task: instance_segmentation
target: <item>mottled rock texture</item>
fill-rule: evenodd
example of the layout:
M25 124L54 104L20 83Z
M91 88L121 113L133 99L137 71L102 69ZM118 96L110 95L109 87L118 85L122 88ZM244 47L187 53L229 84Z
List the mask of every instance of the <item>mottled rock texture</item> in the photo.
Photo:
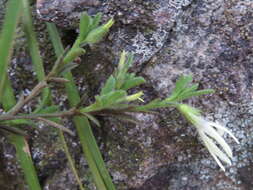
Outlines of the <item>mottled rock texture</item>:
M168 33L174 25L177 18L182 12L182 9L187 7L190 4L191 0L179 1L174 1L162 0L156 1L148 0L144 1L140 0L109 0L103 1L85 0L77 1L65 0L61 1L55 0L40 0L37 7L39 17L47 21L52 21L61 26L67 28L71 27L75 28L78 24L81 11L87 11L88 13L93 14L100 12L104 13L104 18L105 20L111 17L115 18L116 22L113 33L110 34L109 38L111 42L109 45L107 41L106 46L111 46L109 50L114 57L119 54L120 51L125 50L134 52L137 59L136 61L140 64L150 59L155 53L161 49L168 37Z
M86 11L93 15L99 11L103 12L105 20L113 16L116 22L111 31L104 41L90 48L83 58L83 62L76 73L77 80L81 91L85 91L91 96L98 93L105 78L112 72L116 58L123 49L134 52L137 56L133 70L147 79L148 83L143 86L146 101L159 97L165 97L170 93L178 76L182 74L193 74L195 82L200 83L200 88L215 88L216 94L191 99L187 102L202 109L207 117L213 120L219 121L231 129L240 141L240 145L235 145L231 139L227 139L234 151L233 166L228 166L226 172L222 172L198 139L195 129L191 126L173 109L160 110L161 115L146 115L140 114L136 117L141 120L141 125L136 126L114 120L110 118L102 118L103 128L94 130L108 167L119 190L193 190L248 190L252 188L253 170L253 110L252 95L253 65L253 2L249 0L159 0L155 1L127 0L88 0L38 0L37 5L37 17L43 20L54 22L65 30L62 33L68 43L70 34L74 35L74 31L67 31L66 29L76 29L78 25L78 18L81 12ZM66 164L66 159L63 155L55 133L42 128L31 142L34 157L45 189L52 190L65 188L71 190L78 189ZM87 165L80 153L79 145L75 143L77 139L69 139L69 143L83 180L92 189L96 189L89 183L90 175L87 171ZM20 65L21 70L16 77L22 79L21 73L26 71L26 66ZM17 54L17 59L22 63L21 54ZM40 33L44 39L45 31ZM47 52L45 47L42 52ZM63 95L60 100L65 100ZM16 85L17 89L22 87Z

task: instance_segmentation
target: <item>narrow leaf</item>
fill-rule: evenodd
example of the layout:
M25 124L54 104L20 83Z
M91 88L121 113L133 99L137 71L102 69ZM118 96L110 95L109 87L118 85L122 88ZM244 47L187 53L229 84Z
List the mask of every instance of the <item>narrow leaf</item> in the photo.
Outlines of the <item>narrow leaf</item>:
M16 135L27 136L27 134L22 130L15 127L1 126L0 127L0 131L4 132L2 133L7 133L5 132L10 133Z
M91 25L92 28L90 29L93 29L97 28L101 20L102 14L103 13L98 12L100 13L97 13L94 17L92 23L92 27Z
M176 81L176 85L174 86L176 86L174 90L173 89L173 94L177 94L181 92L185 87L186 89L187 84L191 82L192 80L192 76L190 75L186 76L182 76Z
M212 89L204 89L206 90L201 90L190 93L185 94L187 95L181 96L176 100L179 101L186 99L190 97L203 95L212 93L216 92Z
M115 82L116 84L115 78L111 75L107 81L106 81L105 85L102 89L101 91L101 95L104 95L114 90L115 88Z
M134 87L139 86L139 85L144 83L146 82L144 78L142 77L135 77L135 78L128 80L122 85L121 89L126 90L127 90Z
M99 127L101 127L100 123L99 122L95 117L90 114L86 113L81 113L83 114L91 121L96 125Z
M36 114L39 114L52 113L59 111L59 106L55 105L51 105L53 106L49 106L43 109L37 111Z
M124 99L122 98L126 97L127 93L125 91L121 90L116 90L118 91L114 91L100 97L100 99L102 103L103 106L106 107L110 105L112 105L118 101L120 99Z
M68 72L69 72L78 66L79 65L73 62L71 62L65 65L64 66L60 72L59 75L63 75Z
M185 93L196 91L198 88L199 84L193 84L193 85L185 89L182 93L183 94L187 94Z
M80 35L80 41L83 41L86 37L90 29L91 19L89 15L85 12L83 13L82 14L80 19L80 23L79 28L80 32L79 37Z

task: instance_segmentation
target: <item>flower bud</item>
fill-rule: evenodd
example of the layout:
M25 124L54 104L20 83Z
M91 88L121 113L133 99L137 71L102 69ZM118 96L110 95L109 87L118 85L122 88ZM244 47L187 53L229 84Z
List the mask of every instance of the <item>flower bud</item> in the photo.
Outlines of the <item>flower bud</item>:
M108 32L110 28L114 23L114 20L112 19L110 19L107 23L94 29L91 31L89 33L86 38L82 43L86 43L93 44L98 42L102 40L102 39Z

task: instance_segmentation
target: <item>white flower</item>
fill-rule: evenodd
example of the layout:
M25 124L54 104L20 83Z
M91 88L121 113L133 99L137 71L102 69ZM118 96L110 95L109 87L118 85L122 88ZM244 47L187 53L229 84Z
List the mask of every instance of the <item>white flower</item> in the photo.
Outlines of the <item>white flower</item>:
M201 139L203 140L204 144L217 163L224 172L226 170L225 169L221 162L222 161L227 164L231 165L231 160L233 156L232 154L232 150L231 149L222 136L225 133L229 134L239 145L239 142L233 134L226 128L222 126L218 123L212 122L207 120L202 117L201 116L198 110L194 108L184 104L180 104L178 107L179 111L195 126Z

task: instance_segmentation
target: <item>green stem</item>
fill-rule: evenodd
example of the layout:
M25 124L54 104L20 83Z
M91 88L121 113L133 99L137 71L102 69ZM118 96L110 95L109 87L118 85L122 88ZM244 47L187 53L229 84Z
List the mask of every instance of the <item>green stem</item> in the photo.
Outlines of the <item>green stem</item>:
M90 168L96 185L99 190L115 190L112 180L106 168L101 154L98 147L90 125L86 117L74 116L74 121L80 140L85 156ZM71 82L66 83L65 86L69 102L71 107L75 106L80 102L80 98L79 93L75 84L72 74L69 72L63 76ZM59 57L62 53L64 49L63 47L56 28L54 24L48 24L47 25L49 33L51 39L57 56Z

